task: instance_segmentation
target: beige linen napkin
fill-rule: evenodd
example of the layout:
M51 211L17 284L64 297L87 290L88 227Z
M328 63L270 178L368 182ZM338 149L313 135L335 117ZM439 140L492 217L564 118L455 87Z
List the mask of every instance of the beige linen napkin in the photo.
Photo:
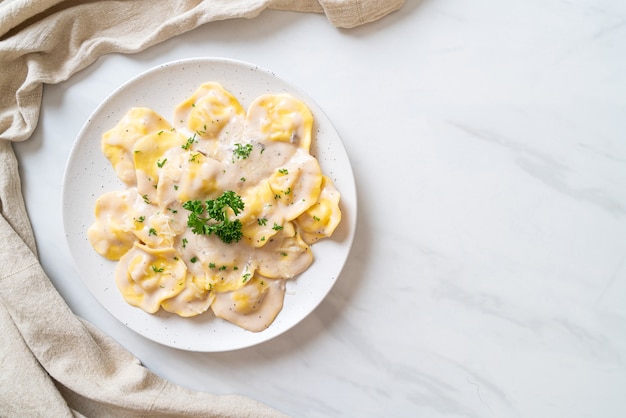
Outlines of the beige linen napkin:
M280 412L249 398L236 395L215 395L188 390L158 377L142 366L138 360L109 337L74 315L53 286L38 262L35 242L22 197L17 162L10 142L28 139L37 125L43 83L59 83L90 64L101 55L112 52L133 53L211 21L234 18L253 18L267 8L325 13L332 25L348 28L372 21L400 8L404 0L303 0L213 0L146 0L124 1L0 0L0 334L0 416L62 416L239 417L283 416Z

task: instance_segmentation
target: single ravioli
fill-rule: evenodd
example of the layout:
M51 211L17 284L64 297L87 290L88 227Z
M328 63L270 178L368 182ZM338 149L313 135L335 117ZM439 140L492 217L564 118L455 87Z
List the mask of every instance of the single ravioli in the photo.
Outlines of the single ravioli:
M309 246L304 242L295 228L293 222L287 222L283 228L264 246L255 250L255 259L258 260L258 273L263 276L275 279L290 279L295 277L307 269L311 264L313 260L313 255Z
M95 221L89 228L87 232L88 239L93 248L102 256L108 259L116 261L120 259L133 245L138 240L132 230L134 223L130 218L130 209L134 203L135 190L131 190L107 192L102 195L97 199L94 212L95 216Z
M120 259L116 271L116 283L126 302L149 313L154 313L159 310L163 301L181 293L185 287L187 271L185 263L181 260L176 251L170 248L161 248L155 249L136 242L133 247Z
M188 141L190 149L197 149L209 156L222 161L227 155L227 149L232 146L232 142L241 136L246 112L237 99L220 84L215 82L208 82L203 84L186 100L177 106L174 113L175 124L180 129L189 133Z
M157 196L157 190L160 173L168 162L174 160L176 155L184 152L182 146L185 142L184 137L176 132L172 131L159 131L145 136L136 141L133 147L133 160L136 172L137 192L148 201L152 202L156 202Z
M128 186L132 186L136 185L135 168L133 157L133 149L136 142L141 138L149 134L165 131L169 131L173 128L168 121L156 112L151 109L143 107L136 107L129 110L115 127L104 133L101 139L101 148L103 153L111 164L118 178Z
M214 299L215 295L212 291L212 287L209 281L203 276L194 276L188 273L185 280L184 289L179 293L169 298L162 301L161 305L164 310L178 315L184 317L192 317L203 313L209 309Z
M312 205L303 213L296 220L299 230L305 242L312 244L323 238L330 237L333 233L341 221L342 215L339 205L340 199L340 194L331 179L326 176L323 176L320 195L316 202Z
M272 236L288 222L298 217L317 201L321 190L322 174L318 161L305 151L298 149L289 160L276 164L274 169L266 175L265 179L259 182L256 186L245 189L242 199L245 203L245 208L240 218L244 226L243 230L244 236L254 247L263 247Z
M285 290L284 280L273 280L256 276L251 278L247 286L232 292L217 293L211 308L215 315L247 330L254 332L262 331L270 326L278 314L282 310Z
M245 130L245 135L264 143L275 142L284 142L294 144L308 152L311 144L311 135L313 124L313 117L307 106L301 101L288 94L268 94L257 97L248 107Z

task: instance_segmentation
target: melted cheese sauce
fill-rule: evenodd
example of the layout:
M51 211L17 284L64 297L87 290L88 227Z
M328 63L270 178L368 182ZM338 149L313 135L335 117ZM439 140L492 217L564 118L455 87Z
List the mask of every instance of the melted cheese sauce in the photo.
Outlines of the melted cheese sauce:
M261 331L270 326L282 308L285 291L285 281L294 279L311 265L313 256L310 246L320 239L331 236L341 219L340 195L330 179L323 174L318 162L310 153L313 118L305 104L286 94L260 96L252 102L246 111L234 96L217 83L203 83L191 96L174 109L173 124L148 108L131 108L117 125L102 136L102 149L120 180L127 186L124 190L103 194L96 202L94 223L86 232L91 245L101 256L118 261L115 276L116 283L126 302L152 314L161 309L189 318L211 310L214 315L253 332ZM245 207L237 216L229 209L228 218L242 222L242 240L226 244L214 235L195 235L187 223L190 212L182 206L189 200L213 200L225 191L233 191L241 197Z

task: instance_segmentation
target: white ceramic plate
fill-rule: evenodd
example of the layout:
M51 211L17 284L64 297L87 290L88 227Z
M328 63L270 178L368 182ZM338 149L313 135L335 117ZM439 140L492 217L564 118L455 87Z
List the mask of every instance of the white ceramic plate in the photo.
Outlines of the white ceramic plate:
M353 241L356 222L356 193L354 179L349 159L338 134L322 110L305 94L268 71L247 63L225 59L198 58L171 62L154 68L132 79L113 92L94 112L82 128L73 147L66 167L62 199L64 228L71 253L81 277L98 301L116 318L131 329L152 340L165 345L187 350L206 352L228 351L251 346L276 337L297 324L316 308L332 288L344 265ZM314 138L311 151L318 159L325 174L332 178L341 194L342 221L332 237L314 244L312 248L315 260L309 269L295 279L288 281L284 307L272 325L260 333L249 332L216 317L211 312L192 318L184 318L162 311L156 314L149 314L126 303L117 288L114 279L115 262L108 261L97 254L87 240L86 231L94 220L94 205L97 198L104 192L125 188L100 150L100 136L115 125L129 108L139 106L149 107L171 120L175 106L191 95L202 82L217 81L238 98L244 108L260 94L286 92L304 101L310 108L315 119Z

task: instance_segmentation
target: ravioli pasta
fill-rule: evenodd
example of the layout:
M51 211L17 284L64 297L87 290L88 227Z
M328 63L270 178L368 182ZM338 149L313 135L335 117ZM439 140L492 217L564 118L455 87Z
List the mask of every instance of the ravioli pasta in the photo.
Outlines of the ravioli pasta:
M282 308L286 281L294 278L307 269L313 261L311 245L321 239L331 236L341 220L340 196L331 179L322 173L319 163L310 153L313 117L306 105L288 94L270 94L257 97L246 110L233 95L216 82L206 82L174 109L172 123L148 107L131 108L116 125L102 136L102 151L125 187L121 190L104 193L95 203L95 220L86 233L95 251L105 258L116 261L115 282L126 302L153 314L162 309L187 318L208 312L248 330L258 332L270 326ZM192 227L188 202L215 201L226 192L238 197L243 207L239 211L227 206L223 213L227 225L238 224L240 240L226 243L216 234L195 233Z

